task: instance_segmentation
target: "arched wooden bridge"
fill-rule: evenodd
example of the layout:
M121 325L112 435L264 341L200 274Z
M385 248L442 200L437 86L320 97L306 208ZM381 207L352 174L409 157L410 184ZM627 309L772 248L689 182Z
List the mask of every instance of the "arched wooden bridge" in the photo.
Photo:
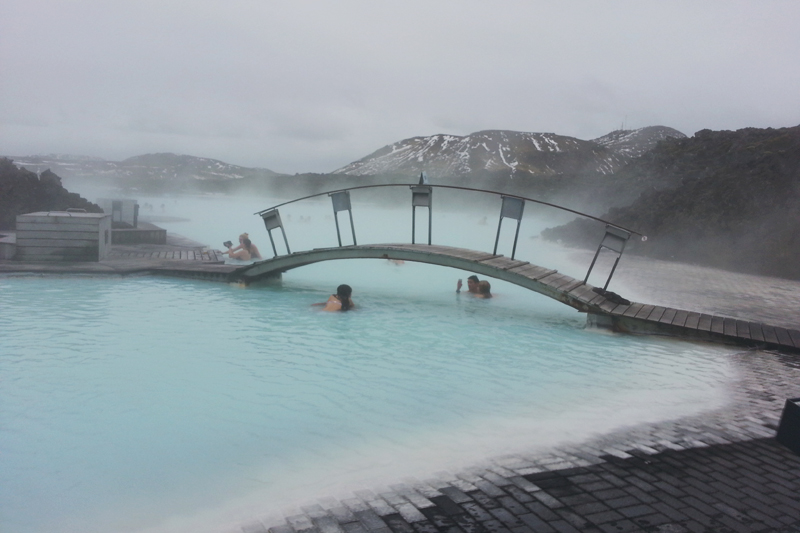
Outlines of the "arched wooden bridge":
M426 263L455 268L506 281L540 293L563 302L584 312L589 310L585 302L570 292L584 283L553 270L522 261L490 253L452 247L420 244L371 244L363 245L316 249L279 256L238 269L232 275L245 282L250 282L275 276L292 269L323 261L350 259L387 259Z
M472 272L518 285L547 296L588 314L588 323L630 333L668 335L694 339L796 351L800 350L800 331L743 320L632 302L628 304L617 303L595 291L593 286L552 269L490 253L451 247L420 244L371 244L317 249L279 256L239 268L229 274L229 278L247 282L277 276L288 270L323 261L365 258L403 260L445 266Z

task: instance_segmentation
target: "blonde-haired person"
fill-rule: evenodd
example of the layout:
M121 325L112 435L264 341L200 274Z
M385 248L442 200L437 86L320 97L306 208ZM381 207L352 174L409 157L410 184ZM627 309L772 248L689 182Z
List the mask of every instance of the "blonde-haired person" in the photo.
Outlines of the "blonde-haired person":
M262 258L258 249L249 239L249 233L244 233L239 236L239 245L235 247L228 246L227 252L222 252L228 254L230 258L242 260L260 259Z
M478 294L474 295L478 298L486 298L484 299L492 298L491 290L491 286L489 282L485 280L483 280L478 283Z

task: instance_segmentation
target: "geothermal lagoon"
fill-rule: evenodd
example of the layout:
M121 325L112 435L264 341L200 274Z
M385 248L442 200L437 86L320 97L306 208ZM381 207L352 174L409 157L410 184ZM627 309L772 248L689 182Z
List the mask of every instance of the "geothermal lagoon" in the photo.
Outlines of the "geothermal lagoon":
M734 371L726 362L727 348L654 337L620 335L585 328L585 315L539 294L491 279L495 299L481 300L454 293L456 281L472 274L437 266L376 260L348 260L315 264L285 273L281 281L241 285L146 276L0 276L0 400L4 417L0 429L0 523L4 530L19 532L221 532L238 523L279 513L282 507L397 482L410 475L422 479L441 470L455 471L505 453L535 453L565 442L576 442L628 425L666 420L718 407L726 401L725 386ZM167 198L138 197L143 219L214 248L246 231L265 257L273 255L265 228L255 213L282 199L183 196ZM433 243L491 252L494 243L500 200L493 208L434 207ZM337 245L330 200L326 197L280 208L292 251ZM536 238L541 228L561 222L560 215L526 207L516 257L581 278L589 265L573 260L569 250ZM359 244L410 241L411 207L389 208L359 200L353 193L353 214ZM325 301L340 282L352 285L355 312L322 314L310 304ZM514 222L505 222L498 252L510 255ZM427 211L417 210L418 243L426 240ZM339 213L344 242L350 243L348 214ZM590 282L599 285L608 271L597 267ZM635 299L612 281L611 289ZM283 251L282 236L275 232L276 244Z

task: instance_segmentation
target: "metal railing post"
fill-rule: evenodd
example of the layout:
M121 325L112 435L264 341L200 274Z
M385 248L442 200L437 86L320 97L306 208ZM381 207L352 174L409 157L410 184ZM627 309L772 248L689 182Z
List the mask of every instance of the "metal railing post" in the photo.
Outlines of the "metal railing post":
M349 213L353 241L353 245L357 245L351 206L349 190L331 193L329 195L332 201L332 202L339 246L342 247L342 244L338 219L338 212L343 211L348 211Z
M431 245L432 239L432 187L428 186L411 186L410 188L412 192L412 244L415 244L415 211L416 207L427 207L429 216L428 235L428 245Z
M502 203L496 239L494 248L493 255L497 255L497 250L503 218L511 218L517 220L517 226L512 251L511 259L514 259L522 217L524 210L525 201L521 198L502 195Z
M630 238L631 232L608 224L606 227L606 232L598 247L585 277L583 284L587 283L600 252L603 247L618 254L603 288L604 292L607 288L623 253L627 242Z
M285 231L283 227L279 212L276 208L260 213L268 233L271 243L274 255L276 258L278 254L271 231L276 228L280 228L282 232L287 252L287 254L291 254L291 253Z

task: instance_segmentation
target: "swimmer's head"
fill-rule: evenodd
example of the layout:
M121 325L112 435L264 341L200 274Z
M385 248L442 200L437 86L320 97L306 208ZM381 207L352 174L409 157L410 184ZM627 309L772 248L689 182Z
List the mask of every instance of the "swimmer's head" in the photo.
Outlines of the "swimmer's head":
M467 277L468 292L473 293L478 293L479 278L475 275L474 275Z
M352 289L349 285L343 284L337 287L337 291L336 295L341 303L341 310L345 311L349 310L352 305L352 302L350 298L352 293Z
M337 287L337 296L347 297L348 298L350 297L352 293L352 289L349 285L343 284Z
M241 243L244 239L248 239L249 238L249 234L248 233L244 233L239 236L239 240Z
M485 280L478 282L478 290L481 295L487 298L491 296L491 286L489 282Z

